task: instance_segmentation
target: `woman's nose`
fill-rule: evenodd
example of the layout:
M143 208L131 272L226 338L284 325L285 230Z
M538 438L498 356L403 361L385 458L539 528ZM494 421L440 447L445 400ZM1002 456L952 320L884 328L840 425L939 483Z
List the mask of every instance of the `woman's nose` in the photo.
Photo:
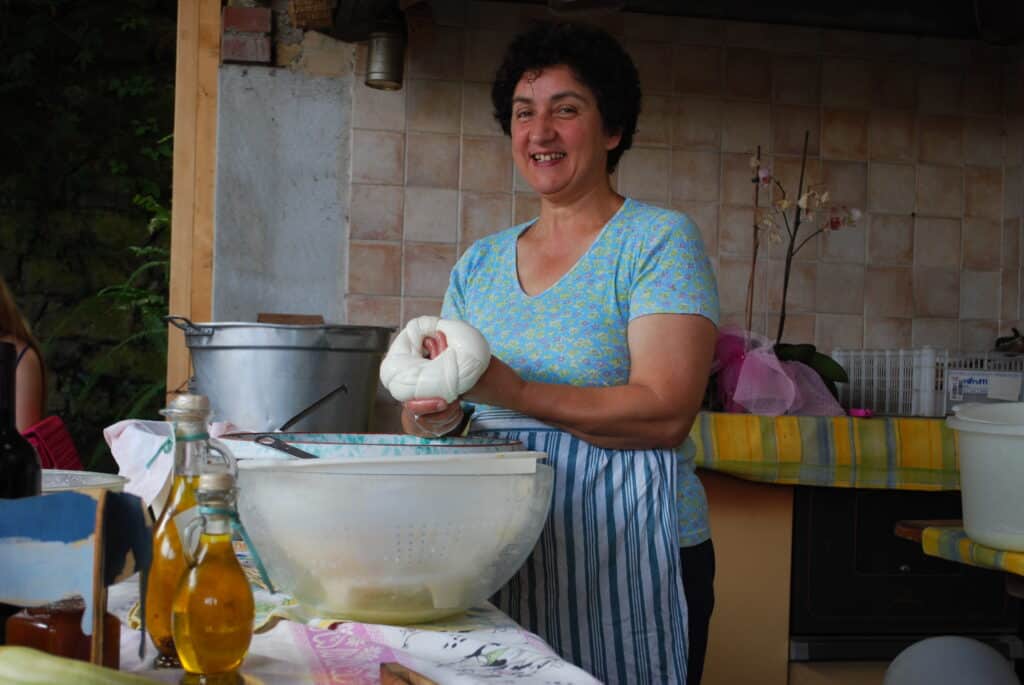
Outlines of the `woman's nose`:
M531 142L543 142L549 140L554 136L555 131L550 117L542 114L535 117L531 126L529 135Z

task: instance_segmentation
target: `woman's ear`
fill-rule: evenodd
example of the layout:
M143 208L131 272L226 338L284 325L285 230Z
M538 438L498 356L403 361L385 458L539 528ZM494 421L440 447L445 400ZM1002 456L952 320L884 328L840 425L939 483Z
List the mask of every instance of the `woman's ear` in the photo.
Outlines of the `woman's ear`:
M612 134L606 134L606 138L605 147L608 152L616 148L620 144L622 137L621 128Z

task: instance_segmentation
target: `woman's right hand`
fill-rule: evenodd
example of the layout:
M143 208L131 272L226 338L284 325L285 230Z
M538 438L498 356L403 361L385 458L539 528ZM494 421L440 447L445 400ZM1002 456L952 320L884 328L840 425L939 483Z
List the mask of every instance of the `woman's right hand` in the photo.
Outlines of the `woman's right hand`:
M402 424L406 432L417 436L434 438L443 436L458 427L464 417L461 403L457 400L451 403L446 402L443 398L412 399L403 403ZM443 332L438 332L436 336L424 338L423 344L425 356L433 360L447 348L447 341Z

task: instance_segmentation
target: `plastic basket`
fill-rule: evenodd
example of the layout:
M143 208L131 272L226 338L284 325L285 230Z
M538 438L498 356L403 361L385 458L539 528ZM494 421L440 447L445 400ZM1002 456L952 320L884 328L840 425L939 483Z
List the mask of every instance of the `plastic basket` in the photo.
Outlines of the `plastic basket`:
M951 353L945 349L925 347L913 349L870 350L837 349L832 351L832 358L847 371L850 383L839 385L839 402L845 408L865 408L881 415L940 417L950 413L955 400L951 399L947 381L951 370L972 370L990 372L1024 373L1024 356L1009 356L998 353Z

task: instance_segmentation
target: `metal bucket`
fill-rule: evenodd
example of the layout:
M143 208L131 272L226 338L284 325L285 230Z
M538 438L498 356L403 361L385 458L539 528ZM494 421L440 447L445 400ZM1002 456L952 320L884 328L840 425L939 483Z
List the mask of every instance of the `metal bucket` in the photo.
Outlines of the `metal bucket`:
M394 329L385 327L337 325L291 325L229 322L196 324L183 317L170 316L168 322L184 331L194 370L191 386L193 391L210 397L214 420L229 421L242 429L261 432L286 428L295 432L367 432L370 424L381 362Z

